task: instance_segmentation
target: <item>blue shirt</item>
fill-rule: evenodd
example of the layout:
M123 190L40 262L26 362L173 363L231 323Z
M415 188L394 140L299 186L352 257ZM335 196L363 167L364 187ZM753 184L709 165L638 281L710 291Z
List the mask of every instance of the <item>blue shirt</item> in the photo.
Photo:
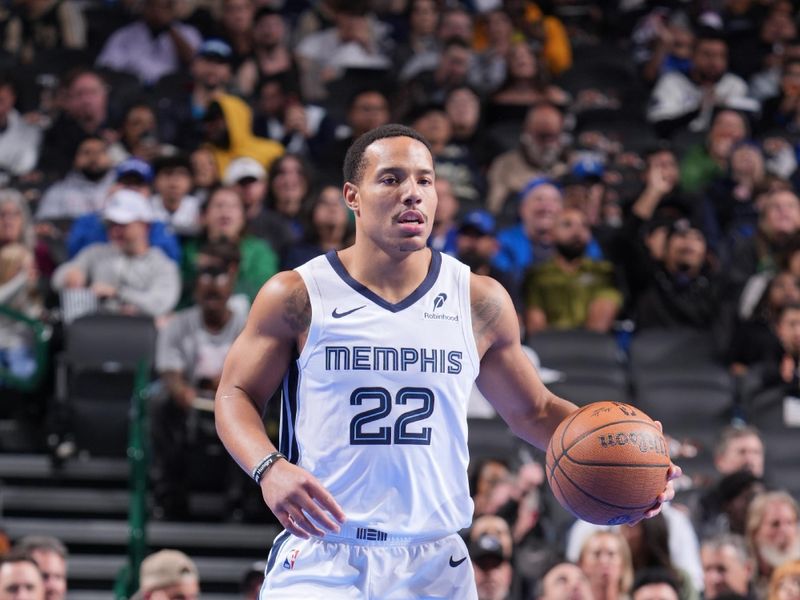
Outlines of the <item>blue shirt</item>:
M74 220L67 239L67 247L69 258L73 258L79 251L93 243L108 242L107 231L99 213L90 213L79 217ZM159 221L150 223L149 242L152 247L158 247L170 258L179 263L181 256L181 251L179 243L175 235L169 231L167 224Z
M497 237L500 247L498 252L493 261L494 267L519 281L523 276L528 267L541 260L550 257L552 247L536 243L529 239L521 223L500 231ZM598 260L603 258L602 250L596 240L591 239L584 255L593 260Z

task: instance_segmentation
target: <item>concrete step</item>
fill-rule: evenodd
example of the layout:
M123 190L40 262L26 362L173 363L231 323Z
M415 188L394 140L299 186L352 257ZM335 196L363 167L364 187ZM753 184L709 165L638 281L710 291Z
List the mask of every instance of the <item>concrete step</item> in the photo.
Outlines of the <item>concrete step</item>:
M147 527L147 540L151 547L170 547L215 550L230 548L240 551L255 551L256 555L266 553L279 530L277 526L252 524L152 522ZM3 519L3 527L12 539L27 535L48 535L57 537L69 547L73 545L123 547L127 546L129 533L127 521L121 520L85 519L50 519L9 517Z
M262 555L249 558L236 558L191 556L199 571L201 583L211 586L222 584L235 587L249 569L252 564L258 560L266 560L268 550L264 550ZM124 565L127 557L120 555L86 555L70 555L69 562L69 580L82 581L108 582L110 589L119 571Z

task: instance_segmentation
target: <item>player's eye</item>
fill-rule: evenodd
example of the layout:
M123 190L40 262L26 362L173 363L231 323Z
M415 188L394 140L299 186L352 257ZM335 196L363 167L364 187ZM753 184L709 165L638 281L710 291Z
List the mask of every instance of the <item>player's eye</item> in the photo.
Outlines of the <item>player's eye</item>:
M388 185L392 185L397 184L398 180L397 178L392 176L388 176L381 179L381 183Z

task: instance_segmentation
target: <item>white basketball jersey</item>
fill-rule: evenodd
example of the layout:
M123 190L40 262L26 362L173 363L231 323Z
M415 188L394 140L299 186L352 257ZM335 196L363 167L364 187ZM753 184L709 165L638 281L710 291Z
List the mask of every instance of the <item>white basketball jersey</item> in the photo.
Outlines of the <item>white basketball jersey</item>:
M363 539L384 539L386 534L415 536L446 535L471 525L473 506L468 489L467 402L480 365L471 322L468 267L449 256L433 251L429 273L420 286L406 299L396 304L387 302L350 277L334 251L297 268L306 285L313 311L307 342L284 380L280 450L293 462L312 472L343 507L349 527L356 525Z

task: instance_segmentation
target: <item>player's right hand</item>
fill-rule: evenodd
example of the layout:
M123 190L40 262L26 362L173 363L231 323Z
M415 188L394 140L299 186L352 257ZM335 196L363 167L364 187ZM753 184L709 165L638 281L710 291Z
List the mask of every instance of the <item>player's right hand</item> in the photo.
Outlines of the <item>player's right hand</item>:
M285 460L279 460L269 470L261 480L262 495L266 503L286 530L299 538L308 539L311 535L322 537L327 533L314 524L319 523L330 532L337 533L340 525L346 518L343 511L333 497L311 473Z

